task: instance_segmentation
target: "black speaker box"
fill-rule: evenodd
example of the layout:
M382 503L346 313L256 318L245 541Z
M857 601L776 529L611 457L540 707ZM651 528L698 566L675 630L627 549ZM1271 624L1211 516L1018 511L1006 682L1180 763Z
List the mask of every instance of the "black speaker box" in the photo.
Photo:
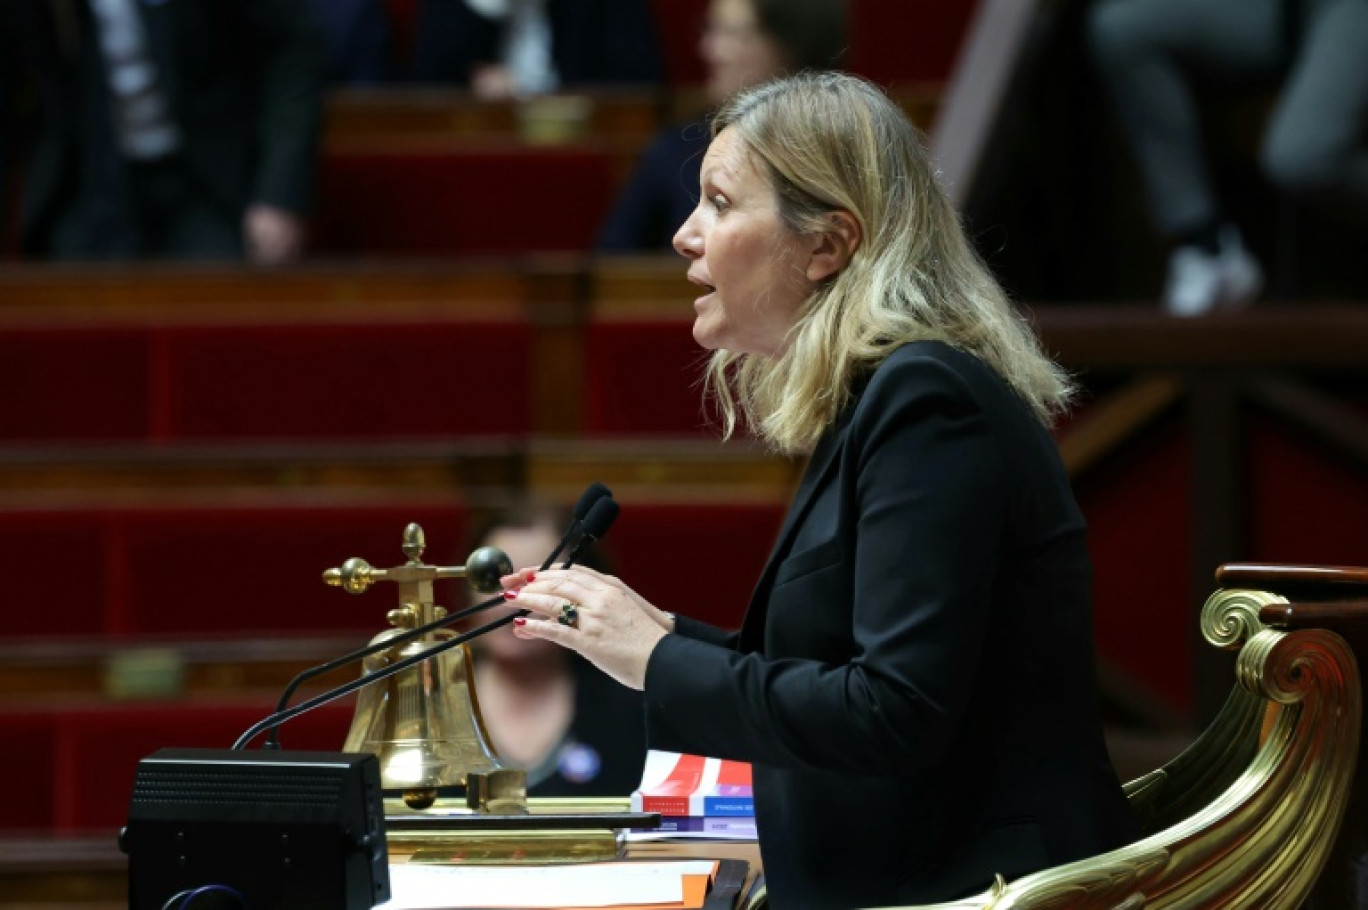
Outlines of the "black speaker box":
M120 849L129 856L129 910L174 910L191 894L199 890L188 910L249 907L253 910L366 910L391 898L378 761L374 755L329 752L163 749L139 761L127 823L119 835Z

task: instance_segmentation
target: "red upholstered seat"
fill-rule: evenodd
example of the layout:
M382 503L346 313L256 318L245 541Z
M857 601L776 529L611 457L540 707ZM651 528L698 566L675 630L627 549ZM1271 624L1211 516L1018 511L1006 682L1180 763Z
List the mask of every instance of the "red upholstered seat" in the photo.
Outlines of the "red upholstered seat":
M166 436L178 439L248 438L337 438L505 435L526 433L530 419L528 360L529 328L522 322L450 322L425 324L353 324L177 328L163 330L165 353L158 389L165 396Z
M106 604L111 574L117 571L109 545L107 518L99 513L66 510L45 512L27 511L0 511L0 546L7 568L4 590L0 594L5 620L0 626L0 638L22 638L58 635L80 637L99 635L106 631Z
M702 377L708 354L692 338L689 319L680 320L596 321L589 324L586 337L587 365L584 424L587 432L599 434L684 434L717 432L703 404Z
M548 251L588 251L616 189L613 158L607 151L585 146L468 148L457 145L412 145L395 143L328 149L322 161L315 247L321 255L368 253L392 255L507 254Z
M9 326L0 332L0 390L5 402L4 418L0 420L0 441L96 439L112 440L143 437L149 432L150 342L147 332L134 328L29 328Z
M354 320L291 325L106 326L35 330L13 327L0 328L0 388L6 391L7 415L0 422L0 440L30 442L131 440L290 439L518 435L527 432L531 418L529 366L530 327L520 319L504 321L375 322Z
M386 626L385 612L397 605L392 587L379 586L357 597L322 584L321 572L357 555L380 567L402 564L401 533L408 522L419 521L434 546L428 560L449 563L465 533L465 508L455 504L375 506L335 503L325 506L242 506L103 509L52 513L13 511L0 513L0 542L10 567L4 597L9 607L0 637L14 639L38 636L241 636L302 633L355 632L359 644ZM439 587L440 603L460 602L461 591Z
M21 710L0 711L0 768L4 771L0 794L5 809L0 814L0 832L9 833L50 831L57 825L56 793L58 784L57 758L57 722L50 713Z
M118 531L126 575L120 601L111 603L111 632L135 634L210 635L355 630L377 632L386 627L385 613L398 605L393 585L380 585L357 597L323 584L320 573L352 556L360 556L378 567L402 565L401 532L411 520L422 524L433 546L452 546L462 537L466 516L460 506L361 507L335 504L316 508L173 509L133 511L120 518ZM429 559L446 563L456 557L454 550L427 553ZM443 591L449 604L461 596L454 588Z

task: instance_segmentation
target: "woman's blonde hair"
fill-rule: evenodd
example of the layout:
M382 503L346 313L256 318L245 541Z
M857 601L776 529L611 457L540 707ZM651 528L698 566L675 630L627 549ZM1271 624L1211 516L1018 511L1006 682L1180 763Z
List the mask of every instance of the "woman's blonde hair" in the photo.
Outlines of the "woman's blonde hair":
M1001 375L1046 424L1070 399L1071 385L1063 371L1042 352L1037 339L973 249L948 198L943 193L919 132L881 91L863 79L839 72L805 73L757 86L734 97L713 117L712 136L727 128L739 136L774 185L781 218L787 228L802 235L831 231L830 212L844 210L858 220L862 240L845 268L813 291L777 358L717 350L708 367L706 381L730 436L742 417L762 439L786 452L808 452L848 400L856 378L872 370L903 343L938 339L978 357Z

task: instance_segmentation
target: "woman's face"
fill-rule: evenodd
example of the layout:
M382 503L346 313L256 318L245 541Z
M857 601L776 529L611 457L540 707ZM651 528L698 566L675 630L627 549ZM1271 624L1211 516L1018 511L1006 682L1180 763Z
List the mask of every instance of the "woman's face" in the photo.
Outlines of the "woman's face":
M695 300L694 338L703 348L778 357L805 302L817 284L806 275L816 239L797 235L782 222L774 188L734 129L726 128L713 140L702 162L700 203L674 236L674 248L689 260L688 279L708 292Z
M713 0L709 7L704 33L700 45L700 54L707 68L707 91L713 103L719 103L741 90L778 76L785 66L784 55L771 37L762 31L751 0Z

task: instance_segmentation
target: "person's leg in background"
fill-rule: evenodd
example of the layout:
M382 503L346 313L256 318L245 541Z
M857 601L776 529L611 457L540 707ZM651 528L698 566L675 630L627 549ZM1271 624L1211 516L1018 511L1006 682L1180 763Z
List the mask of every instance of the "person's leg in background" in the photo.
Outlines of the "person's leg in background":
M1226 222L1214 185L1202 140L1201 116L1191 83L1192 78L1237 82L1276 77L1286 56L1280 0L1101 0L1090 10L1088 29L1090 48L1142 177L1156 229L1173 245L1162 299L1165 310L1176 315L1200 315L1222 307L1240 306L1257 296L1263 282L1258 262L1245 250L1237 227Z
M1265 173L1280 188L1298 195L1345 194L1357 203L1368 205L1368 3L1363 0L1321 0L1310 4L1299 49L1266 134L1261 159Z

